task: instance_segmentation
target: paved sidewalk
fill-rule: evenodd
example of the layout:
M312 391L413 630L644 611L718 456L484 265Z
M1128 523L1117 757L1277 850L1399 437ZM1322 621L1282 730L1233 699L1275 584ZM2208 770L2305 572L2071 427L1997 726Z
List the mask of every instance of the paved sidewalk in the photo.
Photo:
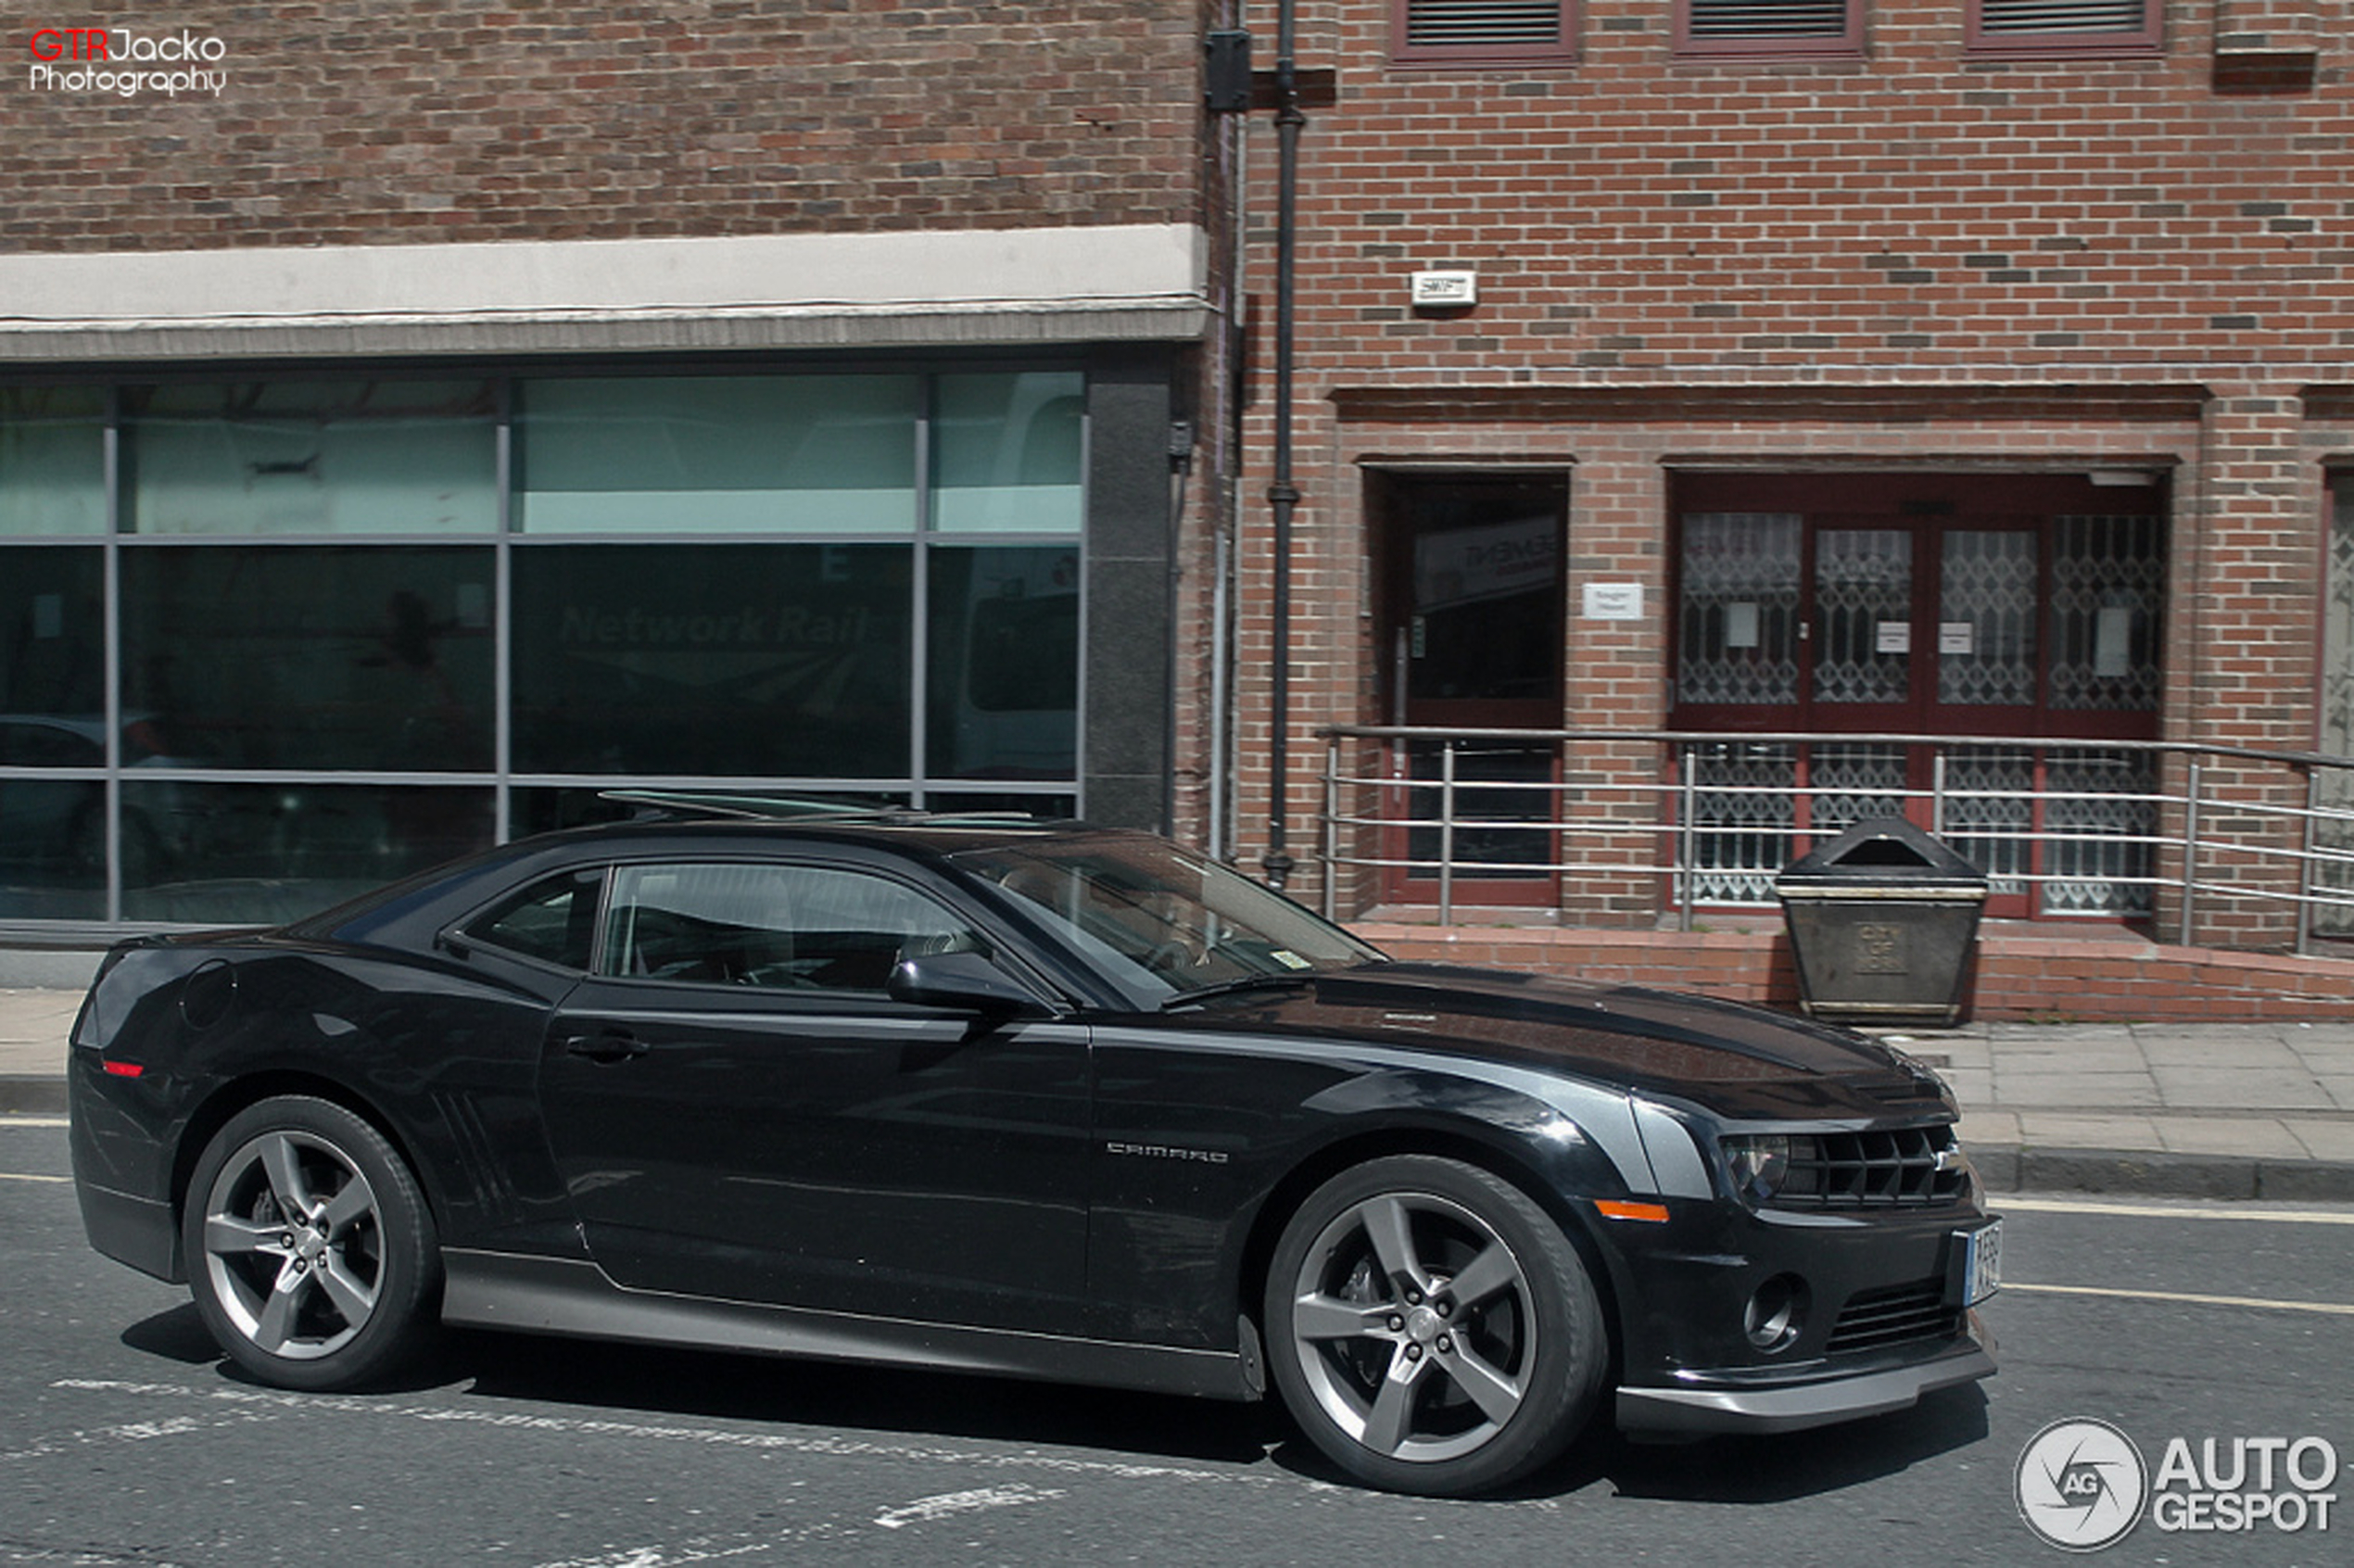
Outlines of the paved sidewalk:
M1966 1109L1961 1133L1990 1185L1998 1191L2078 1191L2191 1197L2354 1201L2354 1018L2330 1023L2100 1024L1968 1023L1957 1029L1887 1032L1890 1039L1943 1073ZM66 1043L81 993L66 990L0 989L0 1113L57 1115L63 1108Z

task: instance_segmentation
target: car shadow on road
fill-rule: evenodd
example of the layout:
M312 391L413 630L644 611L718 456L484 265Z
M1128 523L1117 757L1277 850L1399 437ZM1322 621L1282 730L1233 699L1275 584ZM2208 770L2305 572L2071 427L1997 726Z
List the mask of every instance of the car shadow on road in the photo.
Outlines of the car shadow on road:
M452 1334L440 1359L479 1396L721 1420L753 1421L918 1436L972 1438L1108 1449L1157 1459L1254 1462L1288 1432L1272 1408L1019 1380L482 1333Z
M227 1364L193 1303L186 1302L133 1324L120 1334L120 1342L128 1348L190 1366L217 1362Z
M1988 1435L1987 1402L1981 1391L1968 1387L1929 1396L1915 1409L1829 1427L1767 1436L1719 1436L1686 1442L1640 1442L1598 1421L1559 1459L1512 1487L1487 1495L1491 1500L1539 1501L1595 1490L1631 1498L1752 1505L1789 1501L1863 1485L1970 1446ZM1310 1479L1342 1485L1353 1484L1309 1444L1294 1435L1269 1453L1273 1464ZM1292 1430L1271 1410L1270 1414L1286 1435Z
M373 1394L441 1393L460 1402L475 1397L666 1417L776 1424L917 1438L980 1440L1098 1450L1133 1461L1267 1464L1316 1482L1354 1485L1301 1438L1275 1403L1247 1404L997 1378L470 1331L448 1334L433 1356ZM1986 1396L1974 1386L1931 1395L1915 1409L1840 1425L1768 1437L1719 1437L1686 1444L1640 1444L1598 1423L1561 1459L1502 1495L1518 1501L1559 1498L1597 1488L1626 1498L1743 1504L1781 1502L1859 1486L1982 1442L1989 1431ZM134 1323L120 1337L128 1348L190 1366L216 1364L225 1380L259 1386L220 1353L193 1306L184 1305Z
M1760 1436L1721 1436L1687 1444L1635 1443L1615 1431L1597 1432L1567 1457L1576 1466L1583 1449L1594 1450L1588 1462L1620 1497L1746 1504L1779 1503L1844 1489L1897 1473L1981 1442L1989 1435L1988 1400L1981 1390L1972 1385L1929 1395L1914 1409L1799 1432Z

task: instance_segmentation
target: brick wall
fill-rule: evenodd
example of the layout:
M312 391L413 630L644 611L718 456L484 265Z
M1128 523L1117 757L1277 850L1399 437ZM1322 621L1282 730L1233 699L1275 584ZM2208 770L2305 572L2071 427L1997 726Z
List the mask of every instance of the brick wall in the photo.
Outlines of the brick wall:
M2009 930L1982 936L1964 993L1966 1018L2044 1021L2201 1021L2345 1018L2354 1006L2354 959L2260 954ZM1354 929L1398 959L1493 967L1601 983L1642 985L1797 1011L1800 993L1787 937L1778 930L1670 932L1585 929L1566 930L1361 924Z
M1676 60L1665 0L1596 0L1585 7L1582 61L1568 69L1411 70L1387 67L1388 4L1353 0L1310 13L1300 62L1338 69L1337 102L1312 111L1304 145L1306 326L1312 359L1334 373L1563 379L1580 372L1741 373L1815 378L1833 365L1917 375L1956 369L2341 361L2347 348L2345 159L2353 106L2343 41L2329 40L2317 80L2303 91L2246 95L2215 89L2211 5L2170 6L2166 53L2154 58L1987 61L1965 53L1962 0L1863 0L1871 24L1867 58L1815 64ZM1404 307L1402 273L1417 266L1469 266L1480 272L1481 304L1466 313L1417 316Z
M7 29L6 141L0 153L0 247L29 251L596 238L1200 221L1198 42L1205 6L1191 0L1019 0L976 9L880 0L717 0L584 6L550 0L386 5L367 0L288 0L279 4L171 6L130 25L142 33L220 39L221 90L131 95L30 84L33 30L87 19L20 11ZM121 63L63 60L56 69L122 70Z

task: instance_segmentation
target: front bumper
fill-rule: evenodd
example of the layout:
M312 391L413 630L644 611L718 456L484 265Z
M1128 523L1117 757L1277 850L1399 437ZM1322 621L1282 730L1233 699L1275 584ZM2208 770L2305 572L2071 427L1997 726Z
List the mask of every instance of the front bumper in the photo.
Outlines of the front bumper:
M1683 1436L1732 1433L1758 1435L1790 1432L1909 1409L1925 1395L1993 1375L1993 1343L1974 1312L1967 1313L1964 1334L1934 1355L1917 1360L1841 1369L1821 1362L1810 1368L1780 1370L1769 1379L1752 1374L1691 1372L1681 1374L1676 1386L1622 1386L1616 1393L1616 1423L1629 1432Z

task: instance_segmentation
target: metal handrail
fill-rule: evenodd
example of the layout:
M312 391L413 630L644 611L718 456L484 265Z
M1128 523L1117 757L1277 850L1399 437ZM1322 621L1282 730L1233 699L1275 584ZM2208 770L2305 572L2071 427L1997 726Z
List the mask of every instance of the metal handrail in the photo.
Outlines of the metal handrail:
M1671 878L1680 929L1692 929L1700 875L1704 843L1762 832L1820 837L1810 824L1704 823L1699 801L1758 797L1796 803L1866 795L1924 810L1931 831L2020 843L2146 850L2176 860L2141 875L2006 867L1993 874L2005 885L2093 881L2174 893L2177 940L2189 943L2203 897L2296 904L2295 951L2309 952L2318 911L2354 911L2354 849L2324 842L2323 827L2336 824L2354 847L2354 807L2325 803L2323 780L2338 777L2354 801L2354 758L2256 747L2089 737L1965 737L1884 732L1857 733L1459 728L1398 725L1325 726L1323 899L1326 915L1337 914L1339 869L1435 872L1441 921L1453 920L1462 830L1486 828L1545 833L1553 847L1545 860L1480 860L1479 870L1526 875L1582 873ZM2181 760L2180 789L2048 789L2038 773L2027 825L1953 823L1956 803L2020 798L2017 790L1957 787L1947 765L1958 752L2144 753ZM1930 787L1871 788L1844 784L1701 782L1700 752L1729 747L1900 747L1930 755ZM1465 751L1487 747L1625 747L1658 745L1663 764L1657 776L1613 778L1610 792L1654 803L1641 815L1571 806L1581 787L1561 780L1462 778L1456 762ZM2145 832L2078 830L2046 822L2044 808L2055 803L2123 802L2173 816L2178 828ZM1368 852L1354 841L1381 830L1436 829L1436 858ZM1501 793L1542 793L1552 803L1546 817L1480 816L1479 801ZM2301 804L2250 788L2234 764L2278 770L2302 781ZM1572 856L1590 840L1642 840L1655 845L1651 855ZM1348 771L1342 753L1351 742L1380 742L1385 771L1377 775ZM1437 749L1437 777L1419 776L1405 762L1406 748ZM1415 815L1415 792L1435 792L1436 814ZM1373 810L1349 809L1348 791L1371 796Z

